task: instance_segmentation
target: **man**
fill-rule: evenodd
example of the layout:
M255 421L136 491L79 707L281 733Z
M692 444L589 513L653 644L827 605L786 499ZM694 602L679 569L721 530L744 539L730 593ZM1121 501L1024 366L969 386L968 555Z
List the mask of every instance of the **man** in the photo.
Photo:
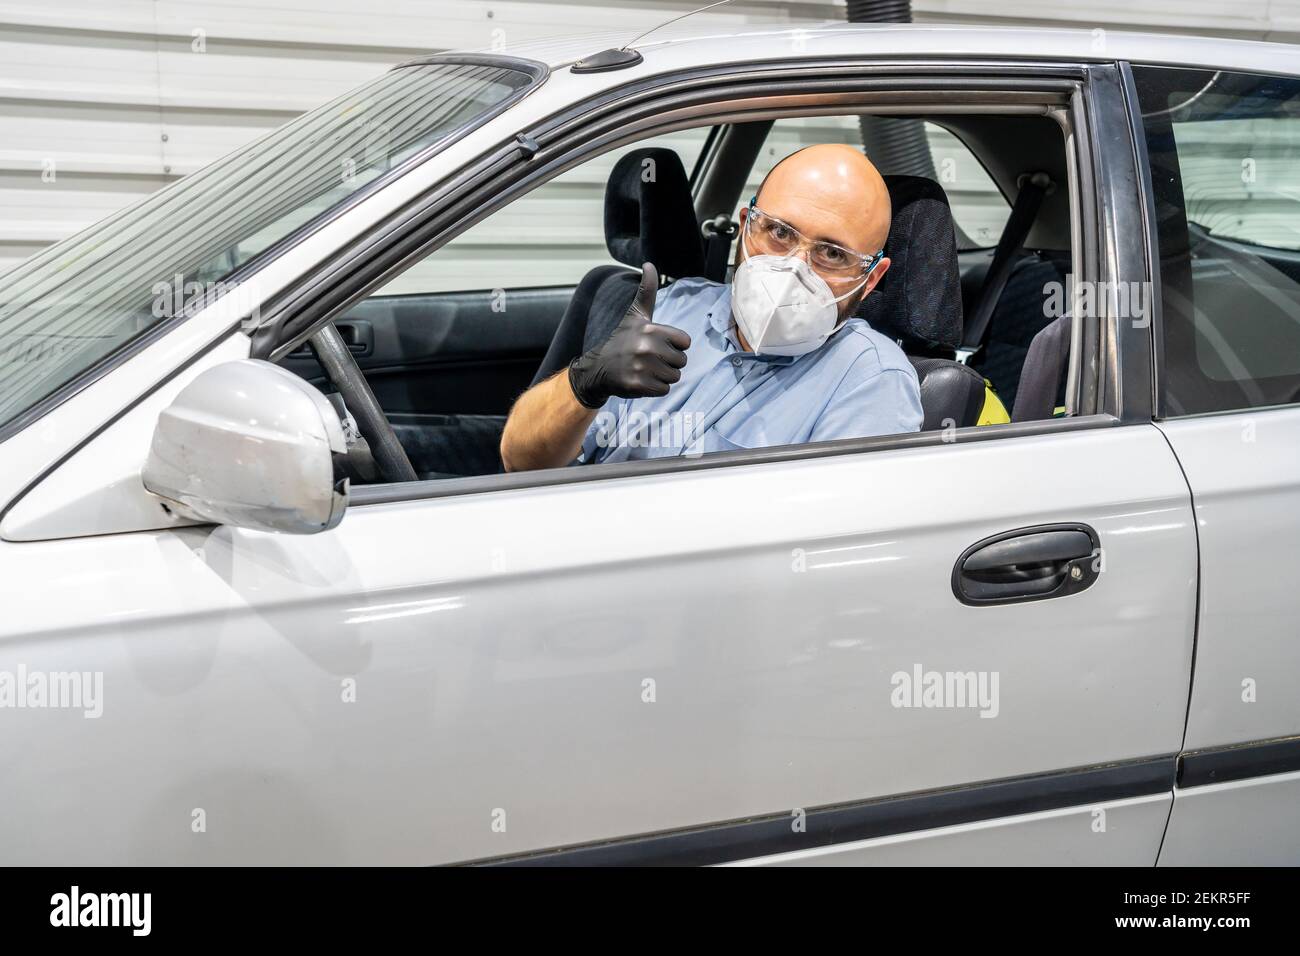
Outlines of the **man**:
M647 262L634 303L606 341L523 394L512 409L503 434L500 453L508 471L780 445L916 431L923 421L917 376L899 347L852 314L885 274L891 261L882 255L892 210L882 176L861 152L847 145L809 146L786 157L771 170L748 207L740 212L739 264L729 285L689 277L658 290L658 272Z

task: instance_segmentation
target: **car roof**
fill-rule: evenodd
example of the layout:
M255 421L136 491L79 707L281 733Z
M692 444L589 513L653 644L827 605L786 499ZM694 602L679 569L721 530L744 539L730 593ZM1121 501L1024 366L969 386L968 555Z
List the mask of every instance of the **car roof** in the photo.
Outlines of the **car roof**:
M1300 46L1263 41L1094 29L933 23L909 24L868 24L830 21L802 26L723 31L698 21L685 20L670 24L631 44L646 57L637 73L686 68L697 65L838 56L924 57L1094 61L1130 60L1135 62L1282 73L1300 73ZM541 61L554 70L606 49L622 47L644 30L553 37L481 50Z

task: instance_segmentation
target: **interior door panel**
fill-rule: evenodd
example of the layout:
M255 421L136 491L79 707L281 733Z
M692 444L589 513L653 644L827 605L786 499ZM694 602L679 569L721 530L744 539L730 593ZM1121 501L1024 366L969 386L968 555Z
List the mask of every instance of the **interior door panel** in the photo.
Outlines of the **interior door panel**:
M569 286L535 289L495 290L375 297L364 300L334 321L388 417L421 478L490 474L499 470L498 445L505 418L515 399L527 388L547 349L573 292ZM280 364L314 383L325 385L324 371L305 348L286 357Z
M527 385L545 353L571 295L571 286L541 289L460 292L380 297L365 299L336 320L336 325L367 323L372 343L366 351L353 353L385 411L392 413L504 415ZM323 381L323 370L308 353L300 351L283 360L283 366L313 381Z

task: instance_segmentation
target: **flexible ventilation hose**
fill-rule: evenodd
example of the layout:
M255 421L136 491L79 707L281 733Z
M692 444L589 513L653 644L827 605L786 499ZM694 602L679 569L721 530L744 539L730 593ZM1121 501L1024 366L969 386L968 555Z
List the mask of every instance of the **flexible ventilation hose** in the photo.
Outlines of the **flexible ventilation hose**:
M933 160L923 123L919 120L879 116L863 116L859 119L864 150L882 175L915 175L932 179L936 178ZM846 0L847 21L855 23L912 23L910 0Z

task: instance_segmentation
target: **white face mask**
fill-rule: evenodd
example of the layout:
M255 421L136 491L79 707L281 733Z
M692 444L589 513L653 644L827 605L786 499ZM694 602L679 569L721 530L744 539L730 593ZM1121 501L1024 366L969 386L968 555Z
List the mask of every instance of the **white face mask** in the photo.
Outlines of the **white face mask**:
M803 259L789 256L749 255L745 244L746 259L735 269L732 292L732 312L745 339L754 353L787 356L798 356L817 349L848 320L840 321L837 304L861 289L870 273L858 285L836 298L828 284Z

